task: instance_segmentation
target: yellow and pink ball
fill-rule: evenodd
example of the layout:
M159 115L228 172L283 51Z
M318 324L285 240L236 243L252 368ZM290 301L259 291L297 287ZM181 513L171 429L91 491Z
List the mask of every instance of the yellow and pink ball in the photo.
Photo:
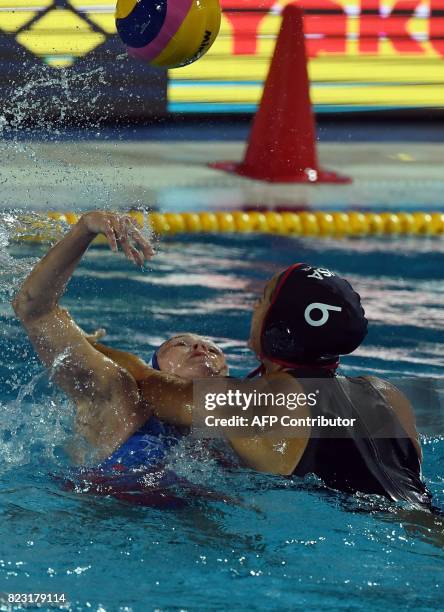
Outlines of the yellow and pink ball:
M220 28L221 12L219 0L118 0L116 10L116 25L119 36L127 47L129 55L147 62L152 65L165 68L173 68L187 65L195 61L207 52L216 38Z

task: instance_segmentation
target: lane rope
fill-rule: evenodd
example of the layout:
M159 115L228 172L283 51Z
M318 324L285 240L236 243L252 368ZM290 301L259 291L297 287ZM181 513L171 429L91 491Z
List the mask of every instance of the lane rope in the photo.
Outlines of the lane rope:
M333 237L383 235L402 235L429 236L444 234L444 212L380 212L341 211L333 212L322 211L284 212L279 213L273 211L257 212L231 211L164 213L156 212L148 213L132 211L128 213L144 227L150 227L155 234L164 235L191 233L207 234L220 233L244 233L275 234L299 236ZM49 212L41 214L23 215L19 219L24 222L12 238L19 242L54 242L56 229L66 224L71 225L76 223L81 215L71 212ZM100 236L95 242L99 243L106 242L104 237Z

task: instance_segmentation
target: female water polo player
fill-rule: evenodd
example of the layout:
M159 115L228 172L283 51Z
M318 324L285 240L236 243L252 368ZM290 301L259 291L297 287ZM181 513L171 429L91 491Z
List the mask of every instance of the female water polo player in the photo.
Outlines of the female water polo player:
M314 408L305 408L302 416L333 418L342 417L355 426L322 429L318 426L306 427L297 438L244 437L229 437L231 445L246 465L257 470L279 474L303 476L312 472L333 488L344 491L383 495L395 501L406 501L421 507L430 507L431 497L421 479L421 451L410 404L400 391L388 383L373 377L350 378L336 376L340 355L351 353L360 345L367 333L367 323L359 296L347 281L325 268L314 268L306 264L295 264L271 279L266 285L263 295L254 307L249 344L262 364L253 374L261 374L258 385L272 381L284 385L293 384L293 389L302 392L315 391L320 379L324 380L322 395ZM192 389L156 373L141 382L141 389L159 417L176 424L190 424L192 416Z
M172 432L153 418L152 411L139 392L136 382L149 366L134 355L99 345L95 349L84 333L74 322L67 311L59 307L58 302L79 261L93 239L100 233L106 235L113 251L120 246L131 261L140 265L153 254L152 248L130 217L97 212L84 215L62 241L55 245L29 275L13 302L14 308L26 329L37 352L57 383L77 404L76 424L79 431L97 452L97 461L105 460L102 465L113 465L131 457L133 465L143 459L155 460L164 449L164 444L159 442L147 448L147 439ZM162 344L153 356L153 367L181 376L180 380L216 375L226 376L228 370L223 352L213 343L193 334L182 334ZM139 452L143 446L145 454Z
M40 358L50 371L53 380L73 399L77 406L76 427L96 451L96 460L100 461L108 457L152 416L152 409L141 400L136 381L128 372L93 348L65 309L60 308L58 302L78 263L90 244L100 232L106 235L114 251L120 246L128 259L140 265L154 254L152 248L128 217L98 213L85 214L74 227L35 267L24 283L13 302L14 309L27 331L33 345Z

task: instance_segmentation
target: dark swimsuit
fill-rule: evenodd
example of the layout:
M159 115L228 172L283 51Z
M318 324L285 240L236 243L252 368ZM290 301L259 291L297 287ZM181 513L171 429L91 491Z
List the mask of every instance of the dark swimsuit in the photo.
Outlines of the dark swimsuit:
M299 381L308 393L320 387L319 378L329 379L322 391L324 400L311 409L311 416L340 417L347 419L356 418L354 427L314 427L304 453L293 474L302 477L311 472L322 479L327 486L346 492L359 492L381 495L395 501L407 501L423 507L430 507L431 495L422 481L420 459L413 443L401 425L395 414L381 393L365 378L338 377L334 373L323 370L303 370L299 369L287 372Z

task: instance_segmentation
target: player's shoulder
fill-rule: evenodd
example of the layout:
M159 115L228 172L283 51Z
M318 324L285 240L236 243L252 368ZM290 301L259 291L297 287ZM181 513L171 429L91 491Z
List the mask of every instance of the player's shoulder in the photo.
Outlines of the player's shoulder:
M404 393L390 381L374 376L364 377L384 398L387 404L393 411L406 432L412 441L421 459L422 455L418 435L416 428L416 420L413 408L410 401Z
M384 395L385 397L390 398L394 401L397 402L401 401L408 402L406 397L398 387L397 387L391 382L385 379L372 375L367 375L362 377L366 381L371 384L371 386Z

